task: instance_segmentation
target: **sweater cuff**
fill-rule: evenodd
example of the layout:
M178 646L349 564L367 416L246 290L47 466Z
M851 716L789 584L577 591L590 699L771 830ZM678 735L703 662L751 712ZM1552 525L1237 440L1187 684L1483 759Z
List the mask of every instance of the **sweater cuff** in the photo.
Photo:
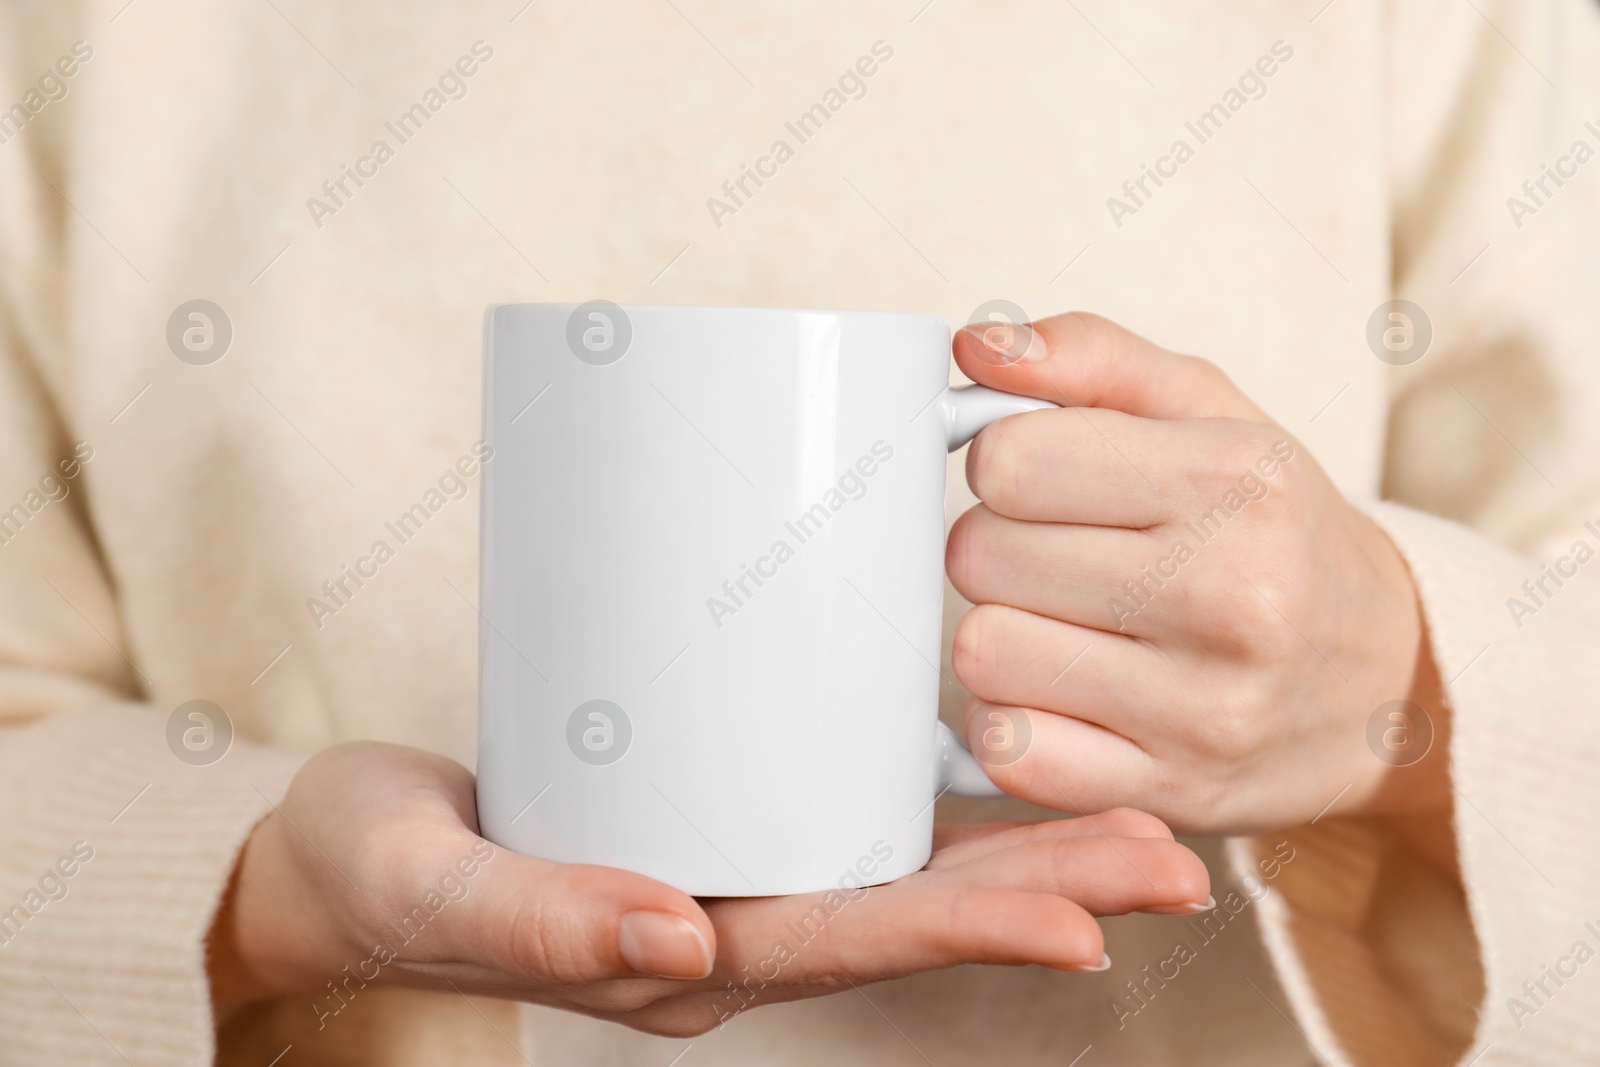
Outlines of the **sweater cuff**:
M205 955L208 930L241 849L254 826L282 796L303 757L235 741L220 759L202 767L184 761L168 746L167 717L144 706L123 706L90 712L60 713L0 732L0 775L8 786L0 800L0 910L0 1032L6 1033L7 1063L207 1065L213 1061L215 1034Z
M1252 875L1285 837L1295 852L1260 904L1263 937L1303 1032L1321 1059L1338 1065L1468 1063L1492 1045L1500 1062L1567 1062L1574 1049L1600 1044L1600 1022L1584 992L1560 990L1600 948L1600 903L1586 869L1592 862L1586 826L1600 803L1600 660L1600 595L1582 581L1546 582L1535 603L1523 584L1546 574L1539 565L1456 524L1389 503L1362 505L1396 544L1412 571L1452 718L1449 749L1426 758L1448 758L1455 795L1454 838L1463 881L1459 885L1419 858L1378 819L1330 815L1285 834L1229 842L1235 876ZM1573 534L1594 552L1600 548L1600 522Z

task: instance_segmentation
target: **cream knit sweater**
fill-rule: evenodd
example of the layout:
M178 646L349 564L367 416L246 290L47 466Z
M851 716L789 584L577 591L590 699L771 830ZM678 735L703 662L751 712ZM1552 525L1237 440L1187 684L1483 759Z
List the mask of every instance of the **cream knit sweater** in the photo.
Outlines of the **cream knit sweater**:
M1600 1059L1600 869L1594 830L1600 803L1600 468L1600 16L1588 0L1235 0L1211 4L948 0L760 6L721 0L456 3L19 0L0 9L0 545L0 975L0 1062L23 1064L371 1063L726 1064L1410 1063L1551 1064ZM440 481L477 438L480 308L491 301L589 299L937 310L957 321L997 296L1039 315L1086 307L1223 366L1360 500L1367 498L1412 565L1451 702L1461 890L1375 826L1331 808L1314 825L1239 843L1213 869L1224 910L1207 925L1144 916L1107 922L1112 970L1098 977L971 967L755 1013L693 1042L658 1040L578 1017L479 999L369 989L319 1031L310 998L252 1008L216 1030L203 971L203 938L238 849L307 751L372 736L472 759L474 733L476 498ZM1368 317L1393 293L1425 308L1433 338L1421 362L1391 368L1368 349ZM357 593L320 619L306 605L419 500L431 517ZM197 698L224 708L237 736L221 761L192 766L168 749L169 716ZM232 338L184 348L182 304L201 298L223 309ZM1235 878L1272 853L1292 856L1247 896ZM820 104L827 117L802 138L785 125ZM953 465L951 516L972 503Z

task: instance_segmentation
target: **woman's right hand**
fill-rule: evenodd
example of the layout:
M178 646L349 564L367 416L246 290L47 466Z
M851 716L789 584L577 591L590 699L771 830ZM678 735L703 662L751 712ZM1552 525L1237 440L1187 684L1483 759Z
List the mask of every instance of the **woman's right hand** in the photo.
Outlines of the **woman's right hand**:
M1203 909L1210 890L1206 869L1156 818L1128 810L1046 823L940 827L930 863L914 876L824 903L824 895L709 900L704 903L650 878L617 869L553 863L496 848L477 835L472 774L444 756L389 744L358 741L330 748L306 762L275 812L256 826L211 932L211 982L218 1010L265 998L304 995L320 1014L340 1007L329 986L345 993L384 982L531 1001L594 1015L657 1034L688 1036L704 1033L744 1007L833 993L843 988L966 963L1039 964L1063 970L1097 970L1103 961L1103 936L1093 917L1139 910L1178 913ZM819 932L803 943L794 934L805 919Z

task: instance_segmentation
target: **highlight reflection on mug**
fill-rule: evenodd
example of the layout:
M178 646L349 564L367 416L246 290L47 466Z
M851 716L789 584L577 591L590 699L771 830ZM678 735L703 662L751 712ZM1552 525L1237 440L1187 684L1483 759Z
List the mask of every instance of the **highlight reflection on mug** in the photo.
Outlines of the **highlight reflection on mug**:
M980 714L982 731L971 752L982 763L993 766L1005 766L1020 760L1031 744L1031 721L1025 711L1019 708L991 705Z
M602 699L593 699L579 705L570 715L566 727L567 746L579 760L594 766L608 765L620 760L630 747L633 733L629 717L616 703Z

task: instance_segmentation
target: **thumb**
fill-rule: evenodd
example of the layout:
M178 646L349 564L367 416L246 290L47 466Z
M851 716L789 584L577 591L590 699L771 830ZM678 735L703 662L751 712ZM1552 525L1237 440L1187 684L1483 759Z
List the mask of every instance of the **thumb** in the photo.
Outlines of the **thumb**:
M711 974L717 937L709 918L691 896L644 876L608 867L560 864L498 849L484 871L493 875L476 907L456 928L459 949L469 958L536 982L571 985L643 975L680 979L699 979Z
M1103 317L1075 311L1019 326L996 323L977 323L962 328L954 337L953 350L958 367L979 384L1068 406L1110 408L1140 417L1159 419L1210 417L1266 418L1218 367L1202 359L1170 352Z

